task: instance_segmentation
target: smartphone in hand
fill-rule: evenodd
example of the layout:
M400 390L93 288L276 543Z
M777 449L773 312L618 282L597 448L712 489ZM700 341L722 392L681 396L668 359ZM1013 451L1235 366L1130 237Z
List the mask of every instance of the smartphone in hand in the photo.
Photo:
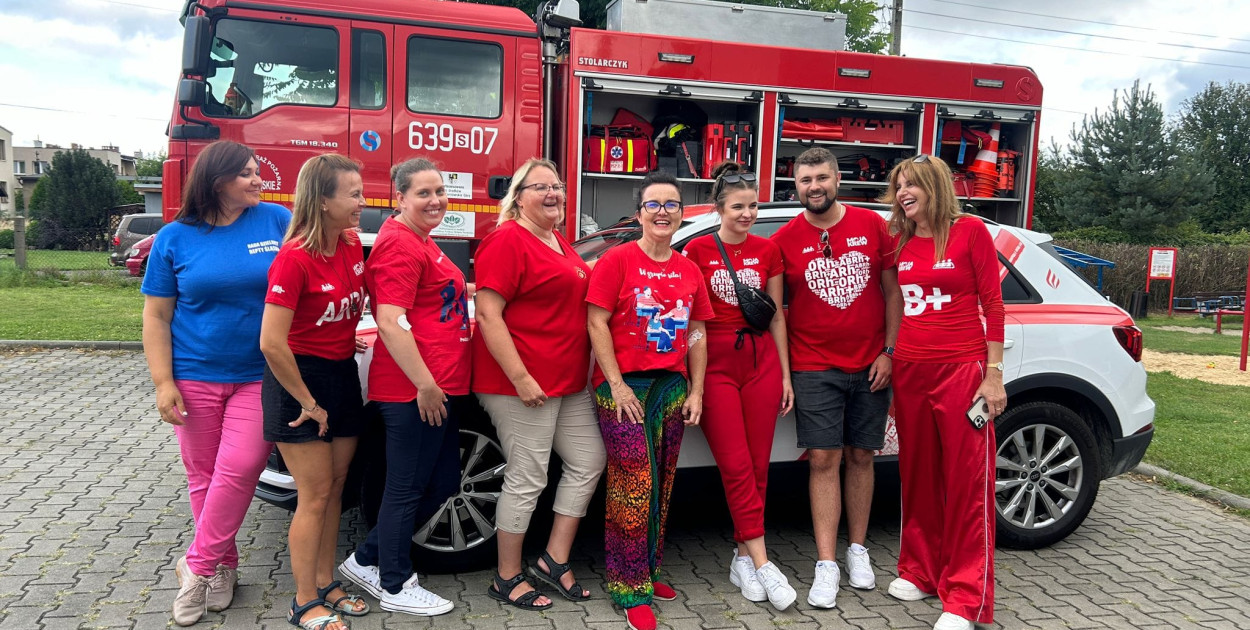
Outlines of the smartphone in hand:
M983 397L978 397L967 411L967 416L975 430L981 430L989 421L989 410L987 400Z

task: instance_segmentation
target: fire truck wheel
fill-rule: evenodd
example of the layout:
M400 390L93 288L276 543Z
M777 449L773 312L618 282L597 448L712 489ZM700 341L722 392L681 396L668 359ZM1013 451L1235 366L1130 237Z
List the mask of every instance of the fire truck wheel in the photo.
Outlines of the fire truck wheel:
M996 422L997 453L996 478L997 546L1018 549L1034 549L1048 546L1066 537L1084 521L1096 498L1101 478L1100 455L1093 432L1080 416L1070 409L1056 403L1040 401L1009 408Z

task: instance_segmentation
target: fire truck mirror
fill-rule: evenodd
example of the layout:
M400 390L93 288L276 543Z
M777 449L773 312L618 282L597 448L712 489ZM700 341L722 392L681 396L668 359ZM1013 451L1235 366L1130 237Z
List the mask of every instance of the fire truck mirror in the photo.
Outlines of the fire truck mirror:
M506 194L511 181L511 177L505 176L499 176L490 176L488 180L488 195L493 199L502 199Z
M583 25L580 19L580 8L578 0L550 0L544 9L539 9L539 14L543 16L543 21L550 26L561 28L566 28Z
M182 58L182 71L184 75L205 76L209 67L209 58L211 34L210 29L210 19L206 16L193 16L186 19Z
M200 79L183 78L179 82L177 95L179 104L183 106L192 107L199 106L205 103L206 93L206 83Z

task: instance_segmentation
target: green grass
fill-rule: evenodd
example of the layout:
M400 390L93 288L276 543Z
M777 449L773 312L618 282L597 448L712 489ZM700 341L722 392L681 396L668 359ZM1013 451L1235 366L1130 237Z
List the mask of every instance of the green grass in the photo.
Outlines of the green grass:
M47 250L34 250L28 249L26 253L27 259L27 269L87 270L96 269L109 269L108 259L109 252L90 252ZM13 250L0 250L0 270L15 268L15 261L13 257Z
M1245 413L1250 407L1250 387L1211 384L1193 379L1181 379L1170 373L1151 373L1148 378L1148 393L1157 405L1155 420L1156 431L1151 445L1145 456L1146 461L1176 473L1243 496L1250 496L1250 433L1250 420Z
M1209 333L1190 333L1157 329L1147 327L1143 329L1143 346L1153 351L1204 355L1227 356L1240 356L1241 332L1217 335Z
M1215 328L1214 316L1202 317L1192 314L1175 314L1170 318L1165 315L1155 314L1148 318L1135 320L1135 324L1143 329L1167 326L1174 326L1211 329ZM1222 316L1222 327L1241 328L1243 316L1227 316Z
M4 281L12 278L0 271L0 339L43 340L107 340L136 341L141 339L143 298L136 283L114 284L70 284L34 286L5 286Z

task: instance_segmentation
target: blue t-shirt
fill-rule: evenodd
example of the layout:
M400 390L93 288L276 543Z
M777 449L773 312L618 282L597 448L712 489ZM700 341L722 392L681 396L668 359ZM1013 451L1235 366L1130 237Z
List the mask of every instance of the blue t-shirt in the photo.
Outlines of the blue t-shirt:
M259 348L260 329L267 287L267 272L279 249L291 218L291 212L279 205L263 202L246 210L230 225L212 227L174 222L163 227L158 233L151 250L141 291L146 295L176 299L171 328L174 379L240 384L262 379L265 360Z

